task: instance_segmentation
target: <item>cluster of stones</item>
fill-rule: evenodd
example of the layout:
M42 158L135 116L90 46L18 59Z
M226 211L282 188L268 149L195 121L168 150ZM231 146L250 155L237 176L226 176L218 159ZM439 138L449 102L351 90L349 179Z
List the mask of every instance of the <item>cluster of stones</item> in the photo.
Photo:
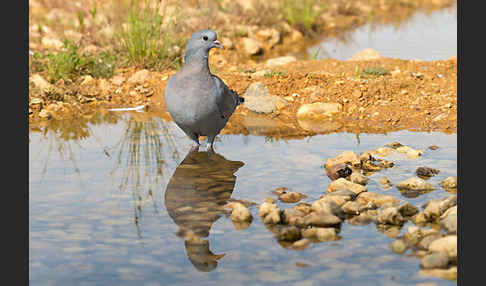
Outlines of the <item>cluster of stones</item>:
M331 241L339 239L340 226L345 220L354 225L374 224L386 233L388 229L396 230L388 236L398 238L390 246L394 253L403 253L410 249L418 257L422 258L422 268L456 268L457 246L457 196L453 195L440 199L433 199L420 208L393 196L368 191L366 186L368 179L364 174L376 172L384 168L390 168L394 166L393 162L373 157L397 151L403 153L410 158L419 158L424 152L395 142L386 147L365 151L359 155L351 151L346 151L334 158L328 159L325 164L326 173L332 181L329 185L325 194L312 203L301 202L289 209L280 209L273 198L267 198L259 207L258 214L267 228L274 233L279 243L285 247L296 249L303 249L315 242ZM435 187L420 177L434 176L440 171L426 167L419 167L416 172L418 177L413 177L397 184L398 190L422 192L432 191ZM278 195L282 202L296 203L306 196L295 192L290 192L285 188L279 188L272 192ZM448 191L457 187L457 177L450 177L441 182L441 186ZM401 227L408 221L414 223L402 237L398 237ZM391 182L384 177L379 182L391 186Z

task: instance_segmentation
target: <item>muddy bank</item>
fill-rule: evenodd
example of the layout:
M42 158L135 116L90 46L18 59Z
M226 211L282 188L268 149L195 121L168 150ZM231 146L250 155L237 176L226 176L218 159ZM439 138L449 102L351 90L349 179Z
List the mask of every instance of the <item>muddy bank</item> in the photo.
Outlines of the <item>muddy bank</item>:
M210 57L212 71L242 96L252 83L261 82L268 90L268 94L279 99L257 98L255 105L274 104L270 113L260 113L248 104L238 107L221 134L248 134L287 138L342 131L358 133L369 132L387 132L405 129L416 131L439 131L449 133L457 133L457 58L441 61L415 61L383 58L365 61L345 61L331 60L295 61L282 65L270 66L266 63L231 66ZM51 118L60 119L75 118L109 108L146 105L147 116L156 116L170 120L163 101L163 93L166 82L175 71L156 72L130 68L118 70L112 79L98 79L86 76L71 82L59 81L55 84L50 84L39 75L31 75L29 86L29 122L34 123ZM329 112L318 109L321 104L335 105L337 110Z

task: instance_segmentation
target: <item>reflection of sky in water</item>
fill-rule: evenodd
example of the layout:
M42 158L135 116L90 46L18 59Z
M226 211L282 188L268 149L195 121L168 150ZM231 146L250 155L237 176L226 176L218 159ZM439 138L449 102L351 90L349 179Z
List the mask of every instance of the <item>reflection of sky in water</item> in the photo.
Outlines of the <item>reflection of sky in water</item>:
M257 215L256 205L249 208L255 218L247 229L237 230L230 219L216 212L208 237L204 237L208 245L187 247L187 239L177 235L181 226L176 224L166 208L166 187L176 169L186 155L191 143L172 123L164 123L159 119L137 124L125 117L114 124L89 125L90 137L77 141L66 141L61 145L54 135L48 133L46 138L38 133L30 133L29 156L29 279L32 284L48 284L61 285L86 283L90 285L165 285L176 282L182 285L207 285L227 283L232 285L265 284L289 285L307 280L320 281L318 285L394 285L391 276L397 282L406 284L432 281L440 285L454 285L452 281L418 277L420 259L393 254L388 246L393 240L377 230L376 225L354 226L344 223L338 241L314 244L303 251L286 250L279 245L271 232L266 229ZM320 135L302 140L266 142L264 137L233 135L221 136L215 147L217 153L225 158L214 159L222 166L229 166L231 160L244 162L229 179L231 199L242 199L259 203L271 195L270 191L279 186L285 186L308 195L307 202L313 201L323 194L329 182L322 166L326 159L348 149L358 153L395 141L426 151L422 158L414 160L398 155L390 157L395 163L395 167L370 176L368 190L392 195L419 206L431 198L440 198L450 195L437 185L444 177L456 175L456 136L437 133L415 133L402 131L388 134L360 134L358 143L356 134L342 133ZM395 187L383 191L376 182L385 174L394 184L411 176L419 165L437 168L442 172L428 181L438 187L435 191L411 199L403 197ZM194 266L201 260L201 251L207 254L226 254L209 268L210 272L202 272ZM159 153L160 148L150 136L157 136L163 146L175 144ZM433 151L425 149L431 145L439 145L440 149ZM211 174L221 180L227 180L216 173L217 165ZM49 143L54 151L47 157ZM59 153L59 148L66 150L70 147L70 152ZM402 229L402 234L411 223L407 223ZM296 263L305 264L309 267L298 267ZM176 205L181 211L186 205ZM285 209L292 205L279 204ZM179 155L173 156L176 148ZM111 155L106 157L104 149ZM162 125L168 128L164 133Z
M343 42L336 38L328 39L324 40L320 45L312 47L308 50L311 55L316 53L319 48L317 59L322 59L331 58L341 60L347 60L359 51L369 48L376 50L383 57L406 59L435 60L445 60L457 54L457 8L453 7L434 12L429 15L419 12L410 19L399 26L375 24L373 27L368 24L350 32L346 37L349 41Z

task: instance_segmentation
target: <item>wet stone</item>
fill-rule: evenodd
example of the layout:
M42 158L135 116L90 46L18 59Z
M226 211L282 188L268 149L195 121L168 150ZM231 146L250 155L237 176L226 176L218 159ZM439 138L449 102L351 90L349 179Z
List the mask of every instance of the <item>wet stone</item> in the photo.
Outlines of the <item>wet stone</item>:
M313 212L304 217L304 224L307 225L321 227L327 227L339 225L342 221L339 217L336 216L329 213Z
M304 238L296 241L292 244L292 248L298 250L302 250L308 247L311 243L312 242L308 239Z
M261 204L259 208L259 213L257 214L261 217L263 217L270 213L274 210L277 209L278 211L278 208L276 204L267 202L265 202Z
M281 216L284 224L295 225L302 225L303 223L303 217L307 214L303 212L298 210L292 209L285 209L282 213L282 215Z
M418 213L419 211L418 207L415 206L407 202L403 203L398 206L399 211L402 215L403 216L412 216Z
M440 251L442 252L437 252L429 254L422 258L421 262L421 266L426 269L435 268L442 268L442 269L446 268L449 264L449 259L447 253Z
M348 164L349 166L358 167L362 164L360 158L355 152L351 151L345 151L333 158L330 158L326 161L325 166L326 169L332 167L336 165L344 164Z
M301 193L297 192L286 192L288 193L281 194L279 197L280 200L285 203L295 203L301 200L302 199L307 197L307 196Z
M457 190L457 176L452 176L443 180L440 184L442 187L443 188L448 191L452 191Z
M362 206L358 203L354 201L349 201L342 205L343 212L344 211L346 214L357 215L360 213L360 209Z
M391 187L392 187L392 183L391 182L387 177L383 176L382 176L378 183L380 184L380 185L383 189L387 189Z
M402 254L403 253L407 250L407 246L405 242L401 239L398 239L391 243L390 247L392 251L393 252L398 254Z
M412 220L414 224L419 225L423 225L428 222L428 220L424 213L425 212L420 212L413 216L412 216L411 220Z
M302 235L301 234L300 229L294 226L286 226L281 228L280 228L279 232L277 236L279 240L286 241L296 241L300 239L301 239Z
M374 217L369 215L367 212L362 212L364 213L361 213L357 216L352 217L351 219L347 220L348 223L352 225L366 225L371 223L375 221L375 219Z
M281 222L281 215L279 210L277 209L273 209L272 211L264 216L263 221L264 224L277 224Z
M359 195L356 200L359 204L365 205L370 202L372 202L378 206L379 207L381 207L386 204L398 204L399 202L400 201L396 198L392 196L388 195L384 195L372 192L364 192L360 194Z
M418 242L417 246L419 249L428 250L431 243L436 240L442 237L441 236L440 234L431 234L424 237Z
M444 198L439 205L440 213L442 214L450 208L456 206L457 204L457 196L455 195Z
M368 181L368 179L366 176L362 175L359 169L354 169L348 179L352 182L355 183L362 185L366 185Z
M338 217L342 219L344 218L344 212L340 205L333 201L326 198L318 200L311 204L311 208L313 212L320 213L327 213Z
M424 210L423 212L428 221L430 221L434 220L440 216L441 215L440 208L441 201L438 199L432 199L424 205Z
M440 170L428 167L418 167L416 170L417 177L418 176L422 178L428 178L433 176L437 174L439 174Z
M314 239L318 241L329 241L336 240L337 236L336 229L331 227L330 228L316 227L311 227L313 228L303 229L302 232L302 236L309 239Z
M381 224L399 225L403 225L405 221L404 217L401 215L399 209L396 207L387 207L379 212L377 222Z
M403 238L405 241L409 246L413 246L417 245L422 238L422 233L419 227L415 226L409 226L406 233L404 234Z
M363 192L367 192L367 188L364 186L349 181L343 178L339 178L331 183L326 191L330 193L340 190L349 190L356 194L357 195Z
M429 251L435 252L439 252L443 251L447 253L449 257L455 260L456 260L457 256L457 235L448 235L441 238L435 240L430 243L429 247Z
M305 214L309 214L312 210L311 204L307 203L298 203L297 205L292 208L294 209L303 212Z
M420 178L416 177L412 177L397 184L397 188L401 189L402 190L407 190L423 192L430 191L434 190L435 188L433 185Z
M339 163L341 164L336 164L330 167L325 169L327 175L331 180L335 180L339 178L343 178L347 177L352 174L352 170L348 165L344 163Z
M453 234L457 233L457 206L454 206L445 212L440 218L440 226L445 229L448 233Z

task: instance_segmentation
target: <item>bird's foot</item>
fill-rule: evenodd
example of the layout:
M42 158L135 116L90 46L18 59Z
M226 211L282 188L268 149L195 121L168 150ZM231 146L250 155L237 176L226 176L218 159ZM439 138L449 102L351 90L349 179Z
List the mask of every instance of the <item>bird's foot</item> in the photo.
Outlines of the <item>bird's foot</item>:
M215 151L212 143L207 143L207 150L208 152L215 153Z
M192 146L191 145L190 152L198 152L200 147L200 145L198 144L196 144Z

